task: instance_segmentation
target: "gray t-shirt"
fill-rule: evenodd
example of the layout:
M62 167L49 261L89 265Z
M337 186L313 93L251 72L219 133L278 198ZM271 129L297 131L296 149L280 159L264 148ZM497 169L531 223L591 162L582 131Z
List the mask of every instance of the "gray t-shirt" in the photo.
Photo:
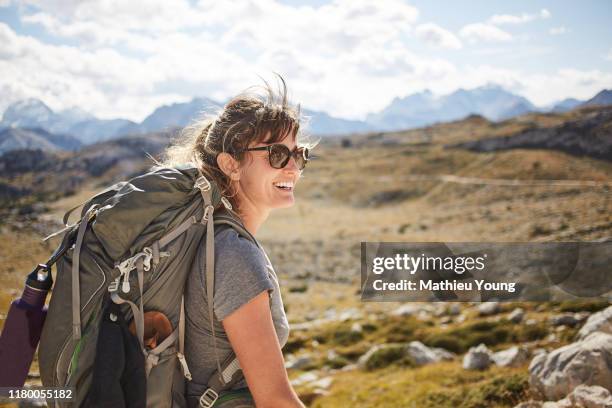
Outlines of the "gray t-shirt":
M289 332L289 325L285 314L277 276L266 253L255 244L241 236L233 228L227 228L215 233L215 248L214 319L216 343L219 360L221 365L231 351L231 346L221 321L233 312L248 302L263 291L268 290L272 318L281 348L285 345ZM202 241L195 261L186 283L185 298L186 317L185 348L185 355L193 380L187 382L187 396L199 396L205 391L207 382L210 376L217 368L213 346L213 341L206 297L205 266L205 241ZM244 378L230 389L248 387Z

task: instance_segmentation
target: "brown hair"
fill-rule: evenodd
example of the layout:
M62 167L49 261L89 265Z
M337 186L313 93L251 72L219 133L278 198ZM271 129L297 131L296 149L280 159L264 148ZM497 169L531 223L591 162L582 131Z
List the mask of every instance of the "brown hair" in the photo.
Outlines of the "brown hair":
M205 177L217 184L222 195L228 198L233 208L237 209L239 204L236 199L236 195L229 178L218 166L217 157L220 152L227 152L242 164L245 157L243 150L253 142L277 143L289 136L298 139L298 145L312 148L317 143L307 143L301 140L304 136L300 131L300 106L293 107L288 103L286 82L278 75L280 81L278 93L264 80L264 86L250 88L230 100L217 116L205 116L182 130L178 138L165 152L161 165L168 166L191 163L198 167ZM256 91L263 88L265 97Z

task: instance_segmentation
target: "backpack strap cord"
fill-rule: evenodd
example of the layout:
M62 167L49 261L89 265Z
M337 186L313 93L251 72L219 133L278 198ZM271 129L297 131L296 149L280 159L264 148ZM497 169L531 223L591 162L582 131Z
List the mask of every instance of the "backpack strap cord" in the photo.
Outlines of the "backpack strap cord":
M127 303L130 306L135 324L137 337L142 351L147 358L147 352L144 346L144 321L143 298L144 267L144 261L140 256L136 261L137 274L140 294L139 301L139 306L137 306L131 301L121 298L118 293L119 289L119 280L121 276L116 279L109 287L108 289L111 294L111 298L114 303L119 304Z
M221 365L219 361L218 353L216 345L216 338L214 326L214 313L213 309L214 293L214 259L215 255L214 248L214 218L213 220L214 207L212 204L212 188L210 183L201 173L193 186L199 189L203 198L204 210L204 214L201 223L206 225L207 229L206 236L206 292L210 322L211 324L211 331L213 339L213 346L218 372L221 372Z
M95 205L88 209L88 210L81 221L78 231L73 255L72 270L72 309L73 331L73 339L77 341L81 339L80 297L80 282L79 275L80 253L84 238L85 232L89 223L95 216L98 206Z
M148 377L152 368L158 364L161 353L167 349L175 343L177 339L178 335L178 329L175 329L172 333L153 349L146 352L145 367L146 377Z
M185 318L184 295L181 299L181 307L179 317L178 333L179 341L179 350L177 356L181 365L185 378L190 381L192 380L192 376L189 370L186 359L184 354L185 334Z

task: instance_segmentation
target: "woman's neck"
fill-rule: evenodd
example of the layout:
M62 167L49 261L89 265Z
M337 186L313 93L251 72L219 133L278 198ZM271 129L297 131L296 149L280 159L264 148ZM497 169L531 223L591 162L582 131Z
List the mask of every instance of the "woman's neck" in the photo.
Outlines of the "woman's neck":
M263 210L254 206L246 200L239 208L238 212L243 223L248 232L255 236L257 232L261 225L265 222L269 215L270 211L268 210Z

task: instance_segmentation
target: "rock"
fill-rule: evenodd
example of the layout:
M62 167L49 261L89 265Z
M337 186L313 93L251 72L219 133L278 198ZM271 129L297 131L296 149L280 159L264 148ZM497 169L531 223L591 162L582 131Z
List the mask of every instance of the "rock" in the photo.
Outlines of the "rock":
M602 387L598 386L593 386L579 385L566 397L564 399L554 402L550 401L546 402L536 401L531 400L520 404L513 408L608 408L612 407L612 396L609 391Z
M577 325L581 322L579 314L569 313L565 313L563 314L557 315L550 317L549 322L552 326L559 326L563 325L566 326L573 327Z
M491 357L493 361L497 366L506 367L515 367L520 366L527 362L529 355L529 351L522 347L516 346L510 348L499 352L493 353Z
M508 316L508 320L512 322L517 324L522 322L523 319L525 314L524 310L521 308L515 308Z
M295 386L296 386L312 382L317 380L318 376L312 372L308 372L303 374L292 380L291 379L291 384Z
M589 408L608 408L612 407L612 394L605 388L598 386L579 385L564 399L569 401L570 407L575 406Z
M352 371L357 369L360 367L356 364L348 364L340 369L340 371Z
M491 357L491 351L482 343L476 347L470 348L468 352L464 357L463 362L463 368L470 370L483 370L489 367L492 362Z
M602 332L612 334L612 306L611 306L590 316L586 322L580 330L577 336L579 340L586 338L590 334L594 332Z
M313 360L310 356L303 356L290 360L285 363L285 367L288 369L299 370L304 368L312 364Z
M523 402L515 406L514 408L542 408L542 405L543 403L539 401L530 400L530 401Z
M357 364L359 368L364 369L370 365L370 359L374 359L378 358L377 354L382 351L385 351L385 349L396 348L394 349L400 348L404 348L403 344L395 343L390 343L386 344L375 345L369 349L366 353L359 357ZM373 360L374 362L377 360Z
M490 316L496 314L500 312L500 307L498 302L483 302L483 303L479 305L477 309L480 316Z
M596 332L589 335L583 340L560 348L546 354L541 354L534 358L529 365L530 379L530 384L535 391L550 400L558 400L564 397L580 384L593 385L598 385L608 389L612 389L612 334Z
M351 326L351 332L357 333L361 333L362 331L362 327L360 323L356 322Z
M399 307L391 312L391 315L396 316L408 316L417 314L420 310L420 307L416 305L412 304L406 304Z
M339 313L341 314L337 317L340 321L344 321L360 319L362 316L361 312L357 309L355 308L351 308Z
M461 307L456 303L452 303L447 309L447 314L450 316L456 316L460 314L461 312Z
M454 358L454 354L447 351L441 348L430 348L418 341L413 341L408 344L406 351L407 353L412 359L416 365L423 365L438 362L442 360L450 360Z
M327 377L324 377L315 381L309 383L309 385L313 387L314 388L322 390L327 390L331 385L334 379L330 376Z

